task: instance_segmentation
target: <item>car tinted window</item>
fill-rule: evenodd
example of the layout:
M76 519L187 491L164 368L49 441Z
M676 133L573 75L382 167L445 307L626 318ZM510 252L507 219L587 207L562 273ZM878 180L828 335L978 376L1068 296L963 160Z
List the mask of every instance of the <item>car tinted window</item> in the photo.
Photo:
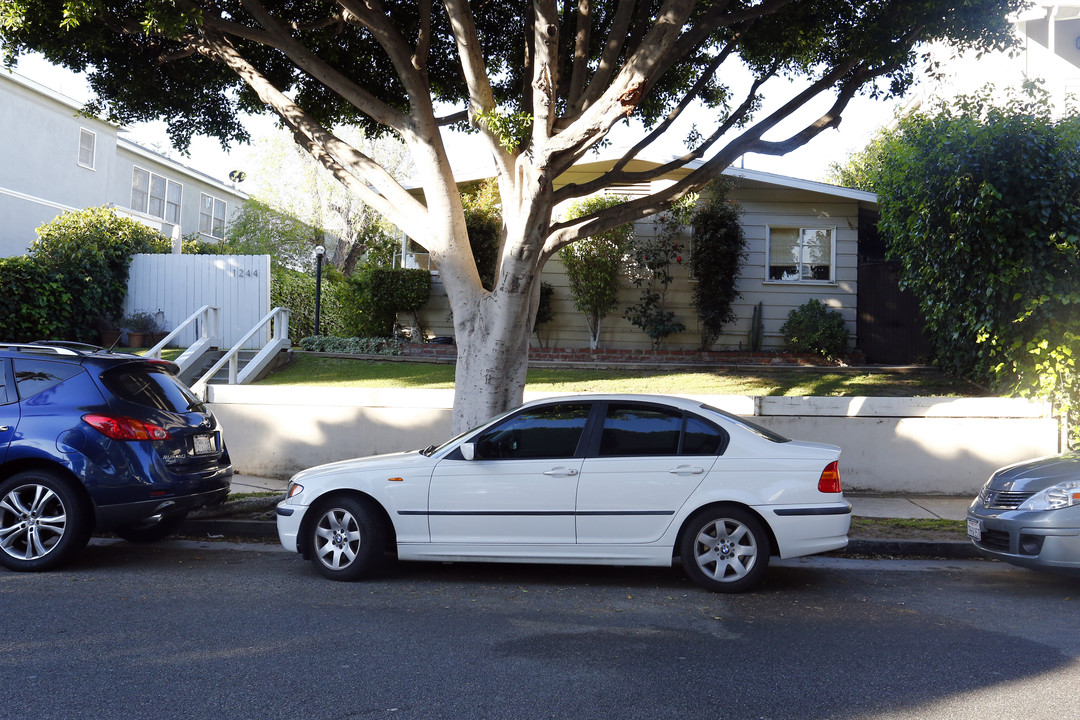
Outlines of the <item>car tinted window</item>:
M725 445L726 437L723 431L710 423L693 416L687 416L684 432L681 454L686 455L717 455Z
M13 361L16 384L20 398L26 400L47 390L82 371L81 367L77 364L57 362L28 358L17 358Z
M185 387L170 374L149 364L136 363L111 369L102 374L102 381L109 390L120 399L156 409L177 412L183 412L203 408L202 403Z
M683 422L682 412L651 406L622 405L613 403L608 408L604 421L599 454L603 456L652 455L674 455L678 453L680 436Z
M513 458L517 459L571 457L575 454L591 408L590 404L557 404L527 410L512 417L480 436L476 442L477 457L482 459Z

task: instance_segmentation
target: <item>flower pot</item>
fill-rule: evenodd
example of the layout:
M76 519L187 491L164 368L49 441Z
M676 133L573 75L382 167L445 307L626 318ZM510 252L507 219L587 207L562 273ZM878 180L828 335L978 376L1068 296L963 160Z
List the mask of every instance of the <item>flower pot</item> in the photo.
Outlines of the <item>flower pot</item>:
M100 330L99 333L101 346L107 349L115 346L118 342L122 334L122 332L118 330Z
M128 331L127 333L128 341L128 346L131 348L140 348L144 347L144 333Z

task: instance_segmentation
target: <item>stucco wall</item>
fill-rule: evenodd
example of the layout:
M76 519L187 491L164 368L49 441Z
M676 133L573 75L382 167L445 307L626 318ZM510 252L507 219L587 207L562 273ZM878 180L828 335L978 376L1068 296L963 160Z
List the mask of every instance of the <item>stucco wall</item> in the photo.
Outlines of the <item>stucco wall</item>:
M842 478L846 489L886 493L974 494L993 470L1002 465L1058 452L1058 428L1046 405L1017 399L978 398L756 398L741 396L694 396L704 402L751 419L790 437L840 445ZM278 388L254 386L210 386L211 407L223 425L236 471L259 476L282 477L313 465L360 456L420 448L450 438L452 390L369 390L330 388Z

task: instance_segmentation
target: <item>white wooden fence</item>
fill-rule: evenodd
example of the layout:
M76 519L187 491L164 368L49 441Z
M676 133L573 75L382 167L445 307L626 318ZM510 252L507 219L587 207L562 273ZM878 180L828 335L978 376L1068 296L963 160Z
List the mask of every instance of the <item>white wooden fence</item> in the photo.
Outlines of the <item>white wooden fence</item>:
M204 304L219 308L220 332L224 347L232 347L270 311L270 257L266 255L220 255L136 254L132 262L124 308L125 315L140 309L153 314L160 313L166 330L171 330ZM245 342L245 348L261 348L267 341L267 331L263 330ZM187 347L196 340L196 328L184 331L176 340L181 347Z

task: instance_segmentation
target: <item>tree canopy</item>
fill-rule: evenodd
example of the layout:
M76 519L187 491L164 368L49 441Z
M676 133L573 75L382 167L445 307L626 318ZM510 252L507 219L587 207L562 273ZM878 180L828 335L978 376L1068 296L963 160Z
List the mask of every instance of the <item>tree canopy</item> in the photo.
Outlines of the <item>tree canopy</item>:
M450 299L459 351L454 424L459 430L521 401L529 342L519 328L528 327L539 301L539 273L547 259L571 242L663 210L708 183L744 153L784 154L836 125L855 93L898 94L910 84L918 43L941 39L966 48L1001 48L1012 40L1006 15L1020 7L1021 0L522 0L326 0L301 3L279 0L0 0L0 36L8 60L30 49L74 70L86 70L99 100L87 108L124 122L163 117L176 145L183 147L192 133L206 133L230 142L247 138L237 111L267 109L277 114L300 144L354 194L428 249ZM441 130L450 126L473 131L494 163L501 199L503 232L493 287L483 287L469 244L462 205ZM344 141L331 128L350 125L397 136L410 151L419 186L408 189L368 154ZM559 177L603 143L613 127L631 117L646 127L642 140L592 178L564 184ZM615 185L644 184L682 168L679 182L655 185L651 193L582 217L558 220L553 207ZM630 162L675 127L689 107L709 107L710 125L693 129L686 154L653 167L634 167ZM775 85L790 89L781 102L764 104L766 91ZM825 108L804 119L799 113L824 99ZM780 124L793 116L800 120L792 130Z

